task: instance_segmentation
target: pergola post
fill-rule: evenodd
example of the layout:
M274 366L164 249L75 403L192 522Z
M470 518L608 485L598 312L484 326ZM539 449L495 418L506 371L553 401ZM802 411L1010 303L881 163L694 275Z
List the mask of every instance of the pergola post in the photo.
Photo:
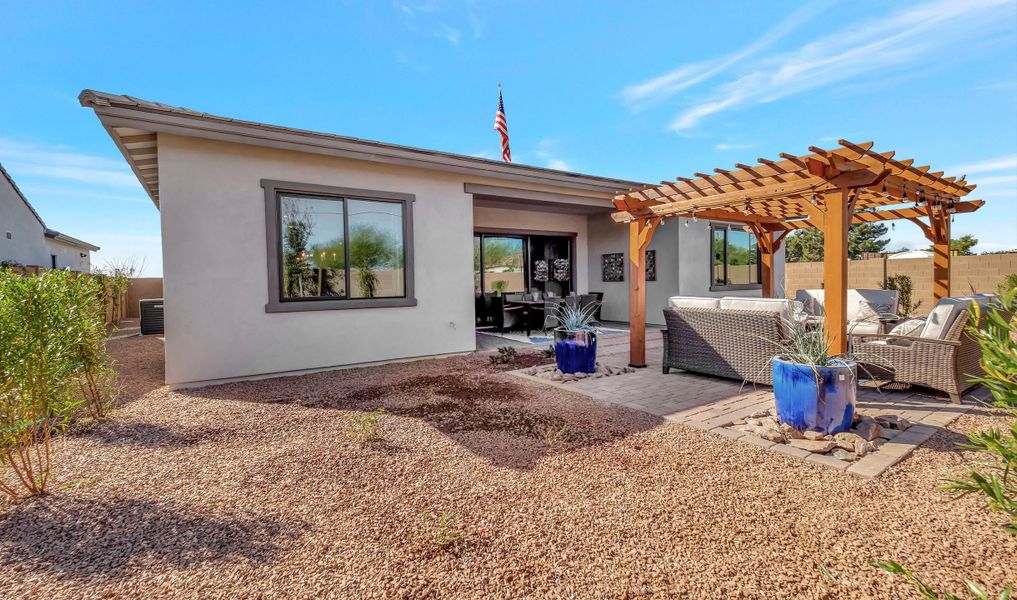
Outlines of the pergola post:
M848 253L848 232L852 219L854 203L849 188L841 188L838 193L833 193L827 196L823 231L824 235L824 272L825 288L824 292L825 338L831 355L844 354L848 347L847 325Z
M762 297L769 298L775 297L776 289L774 278L775 254L779 250L784 237L789 232L786 231L775 237L775 233L757 224L750 224L749 228L755 236L760 253L760 271L762 290Z
M950 238L951 234L951 216L941 209L935 210L930 208L930 228L933 236L933 297L936 302L950 296L951 258Z
M636 219L629 223L630 240L629 247L629 279L630 283L629 306L630 346L630 361L629 366L641 368L646 366L645 351L646 298L645 293L645 251L652 239L653 232L661 221L660 217L645 219Z

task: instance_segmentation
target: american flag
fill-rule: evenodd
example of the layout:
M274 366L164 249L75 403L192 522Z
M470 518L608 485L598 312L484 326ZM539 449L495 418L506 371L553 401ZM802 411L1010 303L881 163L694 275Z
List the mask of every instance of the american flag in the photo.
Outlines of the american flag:
M501 137L502 159L506 162L511 162L511 157L507 124L500 84L499 87L499 102L494 124L494 130L498 131Z

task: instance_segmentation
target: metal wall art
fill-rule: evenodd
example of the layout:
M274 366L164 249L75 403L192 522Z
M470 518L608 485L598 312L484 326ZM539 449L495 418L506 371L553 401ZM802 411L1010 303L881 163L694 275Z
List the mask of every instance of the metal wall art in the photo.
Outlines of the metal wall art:
M619 282L624 281L624 253L602 254L602 281L607 282Z
M645 267L645 280L649 282L652 281L656 281L656 273L655 250L646 250Z
M556 281L561 282L569 281L571 269L569 259L555 259L553 263L553 276Z
M548 282L548 260L538 260L534 261L533 274L533 280L539 282Z

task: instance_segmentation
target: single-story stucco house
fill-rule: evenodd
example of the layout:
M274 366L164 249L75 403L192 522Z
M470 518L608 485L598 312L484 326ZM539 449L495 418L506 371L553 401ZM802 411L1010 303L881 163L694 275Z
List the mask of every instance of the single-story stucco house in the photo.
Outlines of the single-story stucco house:
M475 350L474 293L538 289L561 294L603 292L603 320L628 320L628 285L617 268L628 248L628 228L611 220L613 195L643 184L226 118L120 95L84 90L79 99L83 106L92 108L161 213L165 310L166 381L181 386ZM661 310L670 296L761 295L754 236L726 223L672 219L660 227L651 244L653 269L647 287L648 321L662 323ZM775 268L778 287L783 279L783 251Z
M91 252L99 251L99 247L49 228L19 188L8 171L0 164L0 237L0 263L87 272L91 271Z

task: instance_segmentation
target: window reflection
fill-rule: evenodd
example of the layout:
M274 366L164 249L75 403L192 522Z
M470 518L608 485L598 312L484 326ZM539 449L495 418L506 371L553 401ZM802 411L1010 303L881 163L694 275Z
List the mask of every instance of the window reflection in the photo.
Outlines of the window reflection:
M348 199L349 234L350 242L349 253L351 298L382 298L401 297L405 295L404 280L403 203L383 202Z
M283 195L280 204L282 260L282 298L314 298L318 297L341 298L346 296L343 212L343 200Z

